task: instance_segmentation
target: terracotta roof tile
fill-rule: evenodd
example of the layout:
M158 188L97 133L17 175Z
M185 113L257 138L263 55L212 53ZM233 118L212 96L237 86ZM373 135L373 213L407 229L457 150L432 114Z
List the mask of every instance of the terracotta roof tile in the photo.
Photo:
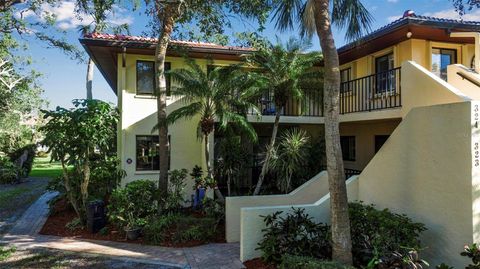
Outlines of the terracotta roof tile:
M98 33L94 32L94 33L85 34L82 38L89 39L97 40L116 41L133 42L150 44L154 44L158 41L156 38L148 37L137 36L123 35L112 34ZM212 43L177 40L173 40L169 43L176 45L197 48L205 48L218 49L231 50L250 51L254 50L252 48L235 46L224 46Z

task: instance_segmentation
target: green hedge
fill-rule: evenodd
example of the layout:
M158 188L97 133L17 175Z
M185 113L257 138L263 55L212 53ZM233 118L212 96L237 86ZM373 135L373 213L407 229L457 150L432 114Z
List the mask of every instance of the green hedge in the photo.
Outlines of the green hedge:
M22 167L21 168L21 176L23 177L27 177L30 173L32 169L33 163L36 153L36 147L38 147L34 144L29 144L14 151L9 154L8 155L12 163L13 162L14 163L21 157L25 150L28 152L27 158Z

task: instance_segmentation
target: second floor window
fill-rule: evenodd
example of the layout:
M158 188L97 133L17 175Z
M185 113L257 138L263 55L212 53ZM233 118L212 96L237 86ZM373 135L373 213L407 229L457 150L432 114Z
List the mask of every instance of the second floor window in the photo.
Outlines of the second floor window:
M351 68L347 68L340 71L341 87L341 89L340 87L341 92L345 92L349 91L349 86L347 82L349 82L351 79Z
M376 82L376 86L375 93L394 92L396 87L396 80L395 75L394 66L394 57L393 53L392 53L379 57L375 58L375 70L376 74L375 76Z
M447 80L447 69L448 65L455 64L457 61L457 51L454 49L432 48L432 72L436 75L440 77L445 80Z
M155 77L155 61L137 61L136 66L137 82L136 80L137 92L138 95L153 95L155 91L156 82ZM170 79L167 74L166 79L166 84L167 96L170 96L170 91L171 85ZM165 71L171 70L171 65L169 62L165 62Z

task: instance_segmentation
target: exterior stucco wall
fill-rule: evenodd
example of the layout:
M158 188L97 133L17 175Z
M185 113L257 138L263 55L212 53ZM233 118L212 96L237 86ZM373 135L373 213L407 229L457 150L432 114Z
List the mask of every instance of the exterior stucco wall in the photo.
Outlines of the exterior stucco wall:
M444 262L455 267L465 266L466 259L458 255L464 245L472 243L474 229L472 222L472 141L471 107L471 102L455 103L412 109L380 150L370 162L359 177L359 199L367 203L373 203L380 208L389 208L395 212L406 214L415 221L424 223L428 229L422 236L422 242L427 248L422 252L424 258L434 265Z
M282 195L269 195L249 196L227 197L226 200L226 238L227 242L236 242L240 241L240 224L241 220L240 211L242 207L263 206L294 205L299 204L305 204L312 203L328 193L328 179L326 171L320 173L304 184L288 194Z
M465 95L475 100L480 100L480 88L476 85L480 85L480 75L468 68L462 65L448 65L448 83L452 85L461 91ZM464 76L465 78L461 77Z
M156 100L153 96L142 96L136 95L136 60L145 60L154 61L153 56L128 54L126 56L126 64L124 68L122 65L122 58L120 54L118 56L118 105L121 112L121 117L118 130L118 154L121 164L121 168L125 170L127 174L126 178L122 181L122 185L134 180L143 179L158 180L159 175L159 171L136 171L136 135L157 135L157 132L152 133L152 128L157 124L156 113L157 109ZM190 170L196 165L200 166L205 170L204 145L197 135L198 118L196 117L186 120L181 120L169 127L170 142L171 150L171 163L170 170L184 168ZM183 105L182 101L172 97L167 97L167 114ZM171 63L171 68L174 69L186 67L184 59L179 57L167 57L166 61ZM186 190L186 195L185 199L189 199L192 192L193 181L189 181ZM214 62L215 65L227 65L233 62L219 60ZM202 67L207 68L207 60L203 59L196 60ZM126 163L129 158L133 161L131 164Z
M263 233L262 230L266 227L262 217L274 213L281 210L283 216L292 210L292 208L301 208L305 209L305 213L309 214L316 222L329 223L330 215L330 199L329 194L327 194L315 202L310 204L303 204L276 206L244 207L241 209L240 224L241 233L240 234L240 260L244 261L258 257L262 254L259 250L255 250L263 237ZM355 176L347 180L347 189L349 200L352 201L358 200L358 187L359 182L357 176Z
M394 119L390 120L384 120L368 122L358 122L340 123L340 136L355 136L355 143L356 147L355 152L355 161L349 161L345 160L344 163L345 168L349 169L362 170L375 155L375 135L390 135L400 122L400 119Z

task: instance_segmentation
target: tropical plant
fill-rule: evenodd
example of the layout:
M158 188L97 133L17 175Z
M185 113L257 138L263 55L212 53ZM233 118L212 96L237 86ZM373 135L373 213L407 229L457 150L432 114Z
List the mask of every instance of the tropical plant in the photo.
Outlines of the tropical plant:
M232 184L239 182L239 180L246 176L247 167L250 155L242 146L242 138L240 135L236 135L229 127L224 137L220 140L218 150L218 157L215 164L215 174L224 178L226 178L227 186L227 192L228 196L232 196Z
M353 250L352 248L354 265L359 266L365 266L373 260L386 260L389 256L392 260L396 256L395 252L403 255L407 255L411 249L422 249L419 239L420 234L426 230L425 225L421 223L416 223L406 216L394 213L387 209L381 210L376 209L373 205L365 205L362 203L349 203L349 212L351 223L352 240Z
M274 19L277 27L281 30L293 29L294 25L299 25L302 33L312 36L315 32L319 39L324 61L324 75L325 79L323 83L324 97L325 137L330 198L333 250L333 259L346 264L352 264L350 229L348 210L348 203L342 155L340 143L339 124L340 72L338 54L332 32L332 23L340 28L346 28L346 39L352 40L363 35L364 31L369 31L372 18L369 12L363 5L360 0L288 0L284 1L275 1Z
M348 266L335 262L322 260L310 257L286 255L282 258L282 262L279 267L281 269L353 269L356 267Z
M310 138L304 130L296 128L287 130L280 137L278 145L276 145L272 151L272 156L269 162L268 167L272 169L277 176L277 186L281 192L287 193L291 191L292 187L292 176L302 171L308 162L308 154Z
M147 16L151 16L151 23L153 35L158 37L155 53L155 92L157 96L157 124L159 136L159 156L160 160L159 169L159 182L158 187L160 191L160 198L168 188L168 129L166 105L167 92L164 67L167 50L174 30L187 29L189 24L195 23L199 32L203 34L202 39L207 41L211 38L222 36L225 28L231 26L230 17L231 13L235 14L237 18L244 17L256 20L259 24L261 30L268 16L269 5L266 1L260 0L220 0L216 1L202 0L145 0L145 9ZM182 25L187 27L177 27Z
M261 231L265 234L259 244L258 249L262 251L262 259L269 263L280 264L283 256L287 255L306 256L322 259L329 259L331 255L331 251L329 231L329 226L321 223L315 223L312 218L301 209L297 209L293 208L291 212L283 216L281 211L279 211L267 216L263 216L266 228Z
M184 105L170 113L167 118L167 123L172 124L180 119L189 119L198 115L200 118L198 125L198 129L204 142L206 166L207 170L207 178L213 179L213 175L210 162L209 141L209 135L213 133L215 128L215 120L218 120L220 128L225 130L229 125L233 124L242 129L250 136L252 140L256 140L257 136L251 124L247 121L246 116L238 113L237 111L246 111L247 109L254 108L253 104L238 97L237 93L245 86L244 74L237 66L223 67L216 67L208 71L204 69L194 61L186 59L188 68L172 70L169 74L174 82L178 85L172 92L172 94L179 96ZM215 188L215 193L221 201L224 199L218 188Z
M162 203L164 207L163 211L164 210L169 211L178 211L182 206L184 202L185 189L186 185L186 181L188 173L188 170L184 169L179 170L173 170L170 172L168 192L164 199L166 199Z
M459 254L462 256L470 258L472 262L472 264L467 265L466 268L469 269L476 269L480 268L480 250L479 246L475 243L469 246L467 244L464 248L464 250Z
M139 228L146 224L146 219L148 218L156 212L156 188L155 183L149 180L137 180L127 184L124 188L115 189L112 194L108 208L108 216L109 220L120 228L126 229Z
M114 6L119 1L111 0L76 0L77 4L77 14L87 15L92 18L92 22L86 25L82 25L79 29L82 34L101 32L111 30L115 33L118 34L122 32L129 32L128 24L123 24L117 25L107 22L107 16L113 12ZM86 87L86 99L93 99L92 86L93 82L94 68L95 64L92 58L89 58L87 66Z
M251 92L247 91L248 95L253 98L257 98L264 95L272 96L273 100L271 100L275 106L275 119L272 133L270 141L266 149L266 155L258 181L254 191L253 195L259 195L265 176L267 173L276 139L281 115L288 101L293 98L302 98L303 94L303 89L310 86L317 85L320 80L320 72L314 69L314 64L319 63L321 57L319 53L314 52L306 53L306 51L309 47L309 43L299 40L291 39L284 45L280 43L275 45L271 44L267 44L251 54L246 55L245 59L249 66L258 69L258 72L249 72L248 78L253 81L257 87L251 87Z
M102 156L104 156L111 152L112 145L115 145L116 126L118 119L118 112L110 104L97 100L87 100L79 99L73 101L75 109L67 109L59 107L52 111L44 111L45 117L48 121L40 130L45 133L45 138L41 143L49 148L52 160L60 162L62 166L64 185L69 202L71 203L79 218L85 223L86 219L86 209L89 199L89 187L92 171L92 159L95 154L95 149L99 151ZM80 192L80 202L74 197ZM73 174L68 168L69 164L73 166ZM78 183L79 190L72 187Z

